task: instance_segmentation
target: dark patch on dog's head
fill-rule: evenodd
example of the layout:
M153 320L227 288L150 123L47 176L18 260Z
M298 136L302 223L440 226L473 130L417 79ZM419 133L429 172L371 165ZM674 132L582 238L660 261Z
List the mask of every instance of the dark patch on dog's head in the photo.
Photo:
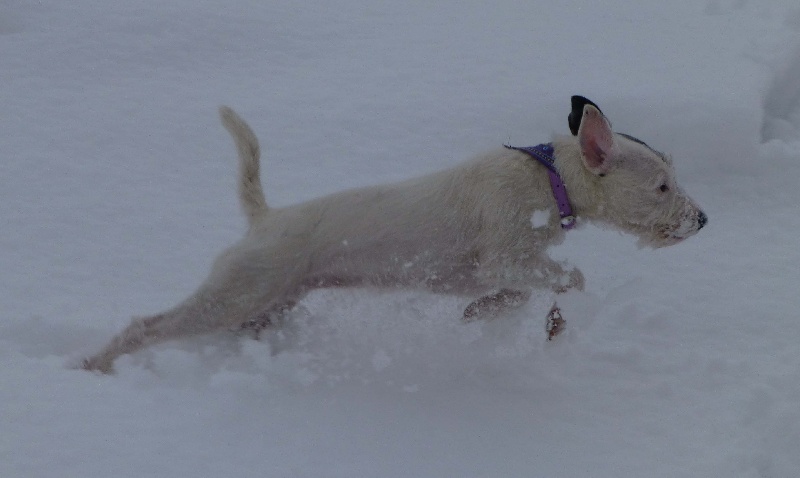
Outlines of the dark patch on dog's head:
M585 105L591 105L596 108L602 115L602 110L592 101L582 96L576 95L571 97L571 104L572 108L570 113L568 116L568 122L570 130L573 135L577 135L583 115L583 110Z
M584 108L587 105L591 105L597 109L602 114L602 110L593 102L587 98L577 95L571 97L572 109L568 117L568 122L570 130L573 135L577 136L580 126ZM670 164L670 161L666 155L656 150L640 139L624 133L615 133L647 148L650 150L664 161Z
M623 133L616 133L634 142L642 145L652 150L653 150L653 148L643 141L637 138L627 134Z
M644 146L650 150L664 161L668 163L669 161L666 155L661 152L656 150L643 141L637 138L627 134L623 133L615 133L626 138L631 141Z

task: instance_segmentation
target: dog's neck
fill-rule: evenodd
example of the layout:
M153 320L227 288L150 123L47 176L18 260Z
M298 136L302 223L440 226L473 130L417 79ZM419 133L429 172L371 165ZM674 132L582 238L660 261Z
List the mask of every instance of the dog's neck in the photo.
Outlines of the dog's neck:
M552 191L559 211L561 228L568 230L575 226L576 220L564 182L555 164L555 151L551 142L530 147L516 147L504 145L507 148L523 152L546 167L547 168Z

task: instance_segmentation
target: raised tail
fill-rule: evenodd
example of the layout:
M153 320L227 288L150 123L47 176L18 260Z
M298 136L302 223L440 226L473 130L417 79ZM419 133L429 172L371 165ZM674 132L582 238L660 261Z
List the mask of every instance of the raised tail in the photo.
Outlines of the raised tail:
M242 118L230 108L226 106L220 106L219 112L222 123L231 135L236 145L239 158L239 180L238 187L240 203L248 218L249 224L253 224L256 219L266 213L268 210L259 175L260 163L260 149L258 141L252 130Z

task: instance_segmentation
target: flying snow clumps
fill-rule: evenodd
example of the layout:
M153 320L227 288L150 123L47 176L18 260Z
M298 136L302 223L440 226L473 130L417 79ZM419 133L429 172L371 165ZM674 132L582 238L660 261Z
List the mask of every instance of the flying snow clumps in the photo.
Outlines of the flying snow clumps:
M531 224L534 229L545 227L548 225L551 214L551 212L548 208L547 210L537 210L532 214L531 219Z

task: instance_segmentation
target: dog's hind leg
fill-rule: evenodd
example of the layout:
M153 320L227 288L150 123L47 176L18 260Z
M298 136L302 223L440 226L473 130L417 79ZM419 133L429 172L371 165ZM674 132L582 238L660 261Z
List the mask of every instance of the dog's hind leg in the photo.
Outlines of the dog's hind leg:
M222 271L215 271L206 283L192 296L171 310L149 317L135 318L129 326L111 340L109 344L97 354L84 361L83 368L108 373L113 370L113 363L116 358L154 344L178 338L205 334L238 326L246 320L264 311L297 300L302 292L297 277L299 266L280 269L271 267L270 281L255 281L252 277L265 272L239 267L227 267Z
M248 333L254 340L259 340L263 330L282 326L285 315L290 311L295 308L297 304L293 299L284 303L277 304L269 309L262 311L257 315L241 323L236 330Z
M253 316L257 311L253 304L232 297L207 299L204 293L199 293L174 309L148 317L134 318L129 326L111 340L102 351L84 361L83 368L107 373L111 372L114 360L121 355L132 353L147 346L173 339L209 333L230 326L242 317Z

